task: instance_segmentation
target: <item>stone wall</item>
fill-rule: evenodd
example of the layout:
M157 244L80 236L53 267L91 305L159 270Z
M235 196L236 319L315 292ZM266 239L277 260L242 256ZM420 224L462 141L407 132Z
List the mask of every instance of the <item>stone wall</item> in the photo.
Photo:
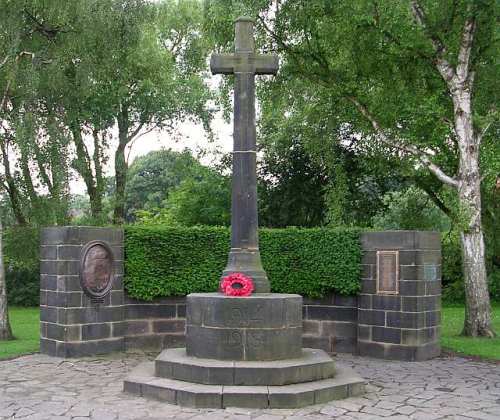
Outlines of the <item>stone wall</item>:
M119 229L107 228L73 227L56 227L44 229L41 236L41 256L40 271L41 279L40 302L40 348L42 353L63 357L73 357L124 350L123 275L123 231ZM82 251L87 244L94 241L102 241L110 245L113 255L113 275L111 289L104 298L94 300L84 293L81 285L80 268Z
M140 301L127 296L123 286L123 232L118 228L58 227L45 229L42 234L41 247L41 268L40 315L41 353L64 357L71 357L134 349L147 349L159 351L163 348L185 346L186 298L176 297L157 299L151 302ZM391 231L363 233L361 240L363 250L361 292L358 296L331 295L320 299L303 298L303 347L319 348L332 353L345 352L381 358L405 360L424 360L439 355L441 278L441 255L439 234L431 232ZM95 299L82 289L84 282L82 259L89 245L96 242L104 244L112 253L114 274L110 288L102 298Z
M126 349L145 349L158 350L171 347L180 347L185 345L185 314L186 310L184 297L155 299L151 302L138 300L125 296L124 314L127 321L125 343ZM352 353L356 352L357 332L357 298L332 295L321 299L304 299L303 312L303 347L319 348L329 352L345 352Z
M361 238L363 250L363 266L362 289L358 299L358 353L363 356L403 360L425 360L440 355L441 293L441 254L440 235L435 232L388 231L364 233ZM384 250L397 251L399 260L397 294L381 293L377 284L377 254Z

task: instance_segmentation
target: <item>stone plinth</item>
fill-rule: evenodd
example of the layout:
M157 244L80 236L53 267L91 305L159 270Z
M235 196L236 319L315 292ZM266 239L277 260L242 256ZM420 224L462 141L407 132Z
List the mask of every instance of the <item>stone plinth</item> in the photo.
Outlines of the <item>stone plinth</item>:
M231 297L216 293L190 294L187 298L186 343L187 355L202 358L224 360L268 361L273 360L292 359L301 357L302 343L302 297L298 295L286 294L255 294L248 297Z
M41 235L40 289L40 351L45 354L61 357L79 357L125 350L123 328L124 323L123 258L123 229L109 228L68 226L44 228Z
M331 378L335 372L334 361L324 351L316 349L303 349L300 358L274 361L225 361L199 358L187 356L185 348L177 348L164 350L155 361L155 375L159 377L210 385L243 385L247 386L262 385L283 385L307 382Z
M164 350L153 363L149 362L139 365L124 381L124 391L138 395L190 407L218 408L235 407L262 408L294 408L364 394L364 381L349 368L336 369L333 360L325 351L318 349L302 349L302 296L290 294L267 294L259 293L246 297L231 297L216 293L192 294L187 297L186 332L186 348Z
M441 275L441 246L439 233L419 231L364 232L361 237L363 252L363 267L362 290L358 298L358 353L363 356L411 361L427 360L440 355Z

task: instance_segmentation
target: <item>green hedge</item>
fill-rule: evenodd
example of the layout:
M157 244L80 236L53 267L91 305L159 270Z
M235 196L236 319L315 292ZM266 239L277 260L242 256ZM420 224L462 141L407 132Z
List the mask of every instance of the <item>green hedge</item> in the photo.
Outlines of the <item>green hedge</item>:
M39 264L39 229L28 227L18 228L9 228L4 231L4 251L6 271L6 276L8 300L9 305L16 306L39 306L40 285Z
M217 290L220 275L226 264L230 241L230 232L228 228L208 227L196 227L192 228L157 226L135 226L125 227L125 245L126 265L125 286L129 294L136 298L151 300L156 297L182 295L194 292L207 292ZM359 240L360 229L308 229L289 228L285 229L260 229L260 247L263 264L270 280L273 292L299 293L305 296L319 297L331 292L347 295L356 294L359 290L361 251Z

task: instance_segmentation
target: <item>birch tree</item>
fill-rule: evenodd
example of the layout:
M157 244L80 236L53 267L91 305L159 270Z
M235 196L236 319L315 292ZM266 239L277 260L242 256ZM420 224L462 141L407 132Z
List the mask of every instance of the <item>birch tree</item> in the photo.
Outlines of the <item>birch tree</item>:
M290 0L283 2L231 2L221 0L210 3L207 14L211 19L223 8L228 8L236 15L242 12L253 13L270 42L261 38L263 48L275 50L282 55L283 63L276 83L285 88L290 100L299 95L306 95L312 107L318 102L329 103L329 107L322 105L325 118L336 123L337 127L347 126L358 133L360 147L381 147L392 159L409 161L415 172L426 170L445 187L455 192L460 204L455 220L461 231L464 279L466 294L466 312L463 335L493 337L485 264L485 249L481 216L481 177L480 156L483 139L493 134L498 126L499 58L498 2L491 0L408 0L404 1L382 0L362 1ZM302 91L294 91L293 79L302 80ZM270 108L274 107L272 95L264 92Z
M5 340L9 340L13 338L12 332L9 320L7 298L6 283L5 268L4 264L3 247L3 226L0 218L0 341Z

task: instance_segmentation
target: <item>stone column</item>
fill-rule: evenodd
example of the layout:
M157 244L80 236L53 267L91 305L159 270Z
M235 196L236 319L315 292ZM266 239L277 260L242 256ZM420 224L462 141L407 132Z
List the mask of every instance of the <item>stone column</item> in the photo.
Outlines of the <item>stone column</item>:
M60 357L78 357L124 350L124 335L125 329L123 305L123 230L115 228L74 227L51 227L43 230L41 237L41 256L40 271L41 279L40 302L40 349L42 353Z
M363 356L412 361L425 360L438 356L440 352L441 296L441 252L440 235L436 232L408 231L387 231L362 233L363 262L362 291L358 298L358 353Z

